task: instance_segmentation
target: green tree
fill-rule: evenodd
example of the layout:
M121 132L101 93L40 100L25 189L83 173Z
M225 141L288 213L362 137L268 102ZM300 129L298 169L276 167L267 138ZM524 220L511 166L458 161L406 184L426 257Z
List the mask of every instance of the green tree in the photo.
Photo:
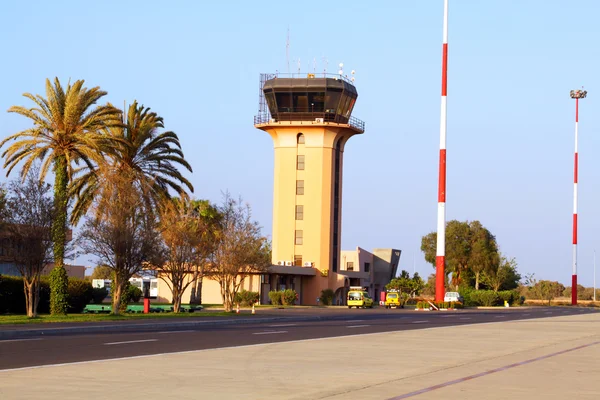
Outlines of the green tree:
M220 284L221 292L225 311L231 311L237 293L248 275L266 272L271 264L270 243L261 233L261 229L257 222L253 221L249 205L243 203L242 199L235 200L226 192L222 205L218 208L222 218L220 235L211 258L211 261L205 273Z
M158 264L153 266L159 278L163 280L172 292L173 309L174 313L179 313L183 293L193 282L190 277L194 270L193 265L196 260L196 251L202 238L202 228L201 221L197 216L189 199L174 198L170 201L164 203L160 210L160 217L159 230L162 237L163 253Z
M109 169L119 171L127 170L132 185L136 186L149 210L157 210L164 201L171 198L169 188L182 197L187 197L186 189L193 193L193 186L181 173L176 167L181 166L192 172L190 164L185 160L178 137L175 133L170 131L159 133L159 129L164 128L163 118L134 101L127 112L125 124L106 127L106 136L115 144L107 150L108 161L110 165ZM73 184L73 191L76 195L77 200L74 206L71 222L76 223L86 212L99 190L99 176L104 173L103 168L91 168L87 165Z
M446 263L445 274L452 273L452 283L457 289L461 282L461 275L469 266L471 251L471 236L469 223L452 220L447 223L446 228L446 245L445 249L446 259ZM425 255L425 260L430 263L435 267L436 263L436 248L437 232L432 232L422 237L421 249Z
M207 200L192 200L191 205L196 216L199 227L198 233L199 237L195 251L195 258L193 266L192 283L190 297L190 304L202 304L202 289L204 272L210 262L210 258L216 249L217 244L221 233L221 222L223 217L218 208Z
M482 273L492 267L493 263L498 259L498 249L496 239L487 228L483 227L479 221L474 221L470 223L470 240L471 244L469 258L469 263L470 269L475 278L475 289L479 290L480 279Z
M67 207L69 199L68 188L75 172L74 165L81 164L93 169L94 164L103 161L103 152L110 143L101 132L108 127L119 125L121 111L110 105L93 106L107 93L96 87L89 89L83 86L84 80L78 80L72 85L68 83L66 91L61 85L57 77L53 83L46 79L46 98L28 93L23 94L34 103L35 107L12 106L8 111L22 115L34 121L32 127L7 137L0 143L0 147L15 140L1 155L5 159L4 167L8 169L7 176L18 164L23 163L21 178L25 178L35 160L41 160L40 174L39 178L42 182L51 166L54 174L54 206L56 211L52 228L53 253L55 266L51 274L51 314L65 314L67 309L67 276L64 264L67 235Z
M112 279L112 271L110 267L109 266L100 264L95 267L92 273L91 278L92 279Z
M53 200L51 194L51 186L38 179L39 172L36 165L27 175L24 183L15 181L11 182L9 196L6 205L8 213L6 228L11 242L11 251L3 255L13 262L23 278L25 297L26 310L28 317L36 317L40 296L40 278L43 268L51 259L52 242L51 237L51 229L54 215ZM4 191L1 196L4 198Z
M411 278L409 273L407 271L403 270L399 276L393 279L385 286L386 290L390 290L393 289L398 291L405 302L408 298L418 294L425 287L425 283L417 273Z
M156 265L157 252L160 248L159 235L156 228L156 220L152 211L148 209L136 187L131 185L131 177L127 175L127 170L115 171L113 175L102 174L99 181L100 192L93 204L92 213L87 215L78 239L81 247L87 254L92 254L98 257L100 262L110 267L112 271L112 310L114 314L119 314L122 298L130 278L148 265Z
M487 269L483 272L482 281L490 288L496 292L500 290L509 290L516 289L519 285L519 281L521 280L521 276L517 271L517 263L514 258L508 259L506 257L499 254L499 258L495 258Z

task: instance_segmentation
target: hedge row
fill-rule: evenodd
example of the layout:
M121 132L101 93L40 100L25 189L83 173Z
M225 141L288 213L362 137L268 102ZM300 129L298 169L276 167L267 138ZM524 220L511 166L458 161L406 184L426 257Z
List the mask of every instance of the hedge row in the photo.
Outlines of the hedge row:
M460 294L464 297L465 306L503 306L505 301L514 306L523 304L524 300L519 294L517 290L511 290L494 292L493 290L460 290Z
M240 304L242 306L249 306L258 302L259 300L259 294L258 292L248 291L244 289L238 292L235 297L235 302L236 304Z
M23 279L20 277L6 276L0 275L0 314L26 314L26 309ZM90 303L93 297L93 291L91 282L73 278L69 278L68 283L68 313L81 313L87 304ZM38 308L38 314L47 314L50 310L50 292L49 279L46 277L42 277L40 283L40 298Z
M442 309L460 309L464 307L462 303L458 302L439 302L433 301L430 303L433 303L437 308ZM429 302L425 301L419 301L416 305L417 310L418 309L428 309L432 306Z
M296 301L298 296L296 291L291 289L287 289L283 291L270 291L268 295L271 301L271 305L294 305Z

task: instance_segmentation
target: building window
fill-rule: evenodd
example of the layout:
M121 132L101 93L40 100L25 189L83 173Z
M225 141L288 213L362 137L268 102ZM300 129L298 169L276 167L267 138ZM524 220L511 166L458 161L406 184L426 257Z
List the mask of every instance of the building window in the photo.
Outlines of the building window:
M354 263L352 262L347 262L347 263L346 267L347 271L354 271Z
M295 255L294 258L294 265L297 266L302 266L302 255Z
M303 155L298 155L297 158L297 170L304 170L305 168L305 156Z
M298 133L297 139L297 143L300 144L305 144L305 138L303 134L301 132L299 135Z
M303 220L303 205L296 205L296 215L295 219L298 220Z
M296 183L296 194L299 195L304 195L304 180L297 180Z
M296 230L295 233L295 244L298 245L302 245L303 243L303 231L301 230Z
M370 272L370 263L366 262L364 264L364 271L366 272Z

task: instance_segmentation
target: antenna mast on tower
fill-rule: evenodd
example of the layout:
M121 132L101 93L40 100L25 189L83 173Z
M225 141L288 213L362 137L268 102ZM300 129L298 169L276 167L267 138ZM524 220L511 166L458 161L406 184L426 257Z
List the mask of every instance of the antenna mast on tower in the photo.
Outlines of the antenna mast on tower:
M288 75L290 72L289 52L290 41L289 40L289 28L288 26L286 45L286 54L287 70Z

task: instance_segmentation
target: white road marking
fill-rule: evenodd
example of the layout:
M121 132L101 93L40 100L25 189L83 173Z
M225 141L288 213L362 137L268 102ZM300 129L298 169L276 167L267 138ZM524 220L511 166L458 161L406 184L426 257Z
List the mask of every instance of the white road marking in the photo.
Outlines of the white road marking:
M10 342L30 341L35 341L44 340L41 338L30 338L26 339L14 339L4 340L0 340L0 344Z
M462 317L458 319L462 320L469 320L472 318L468 317Z
M289 332L287 331L267 331L265 332L256 332L252 334L255 335L260 335L275 334L280 334Z
M505 316L503 315L499 316L495 316L495 318L505 318Z
M427 323L430 321L426 320L421 320L423 321L414 321L411 323L416 324L423 323Z
M366 320L362 319L358 319L354 320L349 320L343 322L350 323L363 322Z
M146 339L142 340L126 341L119 342L116 342L104 343L104 345L114 345L127 344L136 343L151 342L158 341L158 339Z
M554 312L549 311L551 312L545 312L545 314L551 314Z
M454 317L457 315L455 314L453 315L442 315L441 318L445 318Z
M243 345L211 348L198 350L189 350L167 353L159 353L143 355L120 357L72 362L29 366L5 369L0 369L0 375L16 371L50 368L60 367L74 365L83 365L137 359L143 359L186 354L196 354L206 352L247 348L270 346L273 343L256 343L258 344ZM339 340L339 336L306 339L290 340L285 343L304 343L335 340ZM385 332L380 332L356 334L351 337L365 336L366 337L397 334L400 331L387 331ZM422 331L455 329L464 328L464 326L458 325L453 325L449 326L435 326L421 329ZM497 324L504 323L499 321L497 322L487 322L479 323L478 326ZM517 323L517 321L511 321Z
M287 324L283 324L267 325L270 327L285 327L296 326L299 324L294 324L291 323Z
M157 332L157 334L166 334L181 333L185 333L194 332L194 330L180 330L178 331L167 331Z
M370 325L349 325L351 326L347 326L347 328L358 328L372 326Z
M525 314L522 315L524 316L529 316L532 314L527 313Z

